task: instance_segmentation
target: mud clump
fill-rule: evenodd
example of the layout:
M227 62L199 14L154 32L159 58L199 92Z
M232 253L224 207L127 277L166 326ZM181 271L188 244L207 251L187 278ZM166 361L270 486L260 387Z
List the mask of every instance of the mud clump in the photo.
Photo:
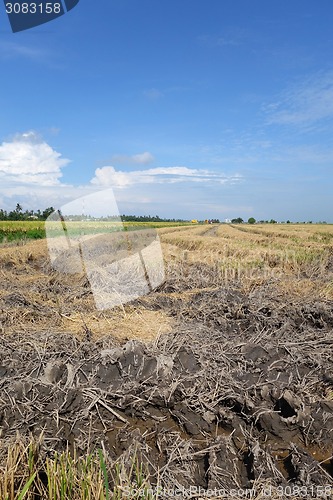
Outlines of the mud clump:
M289 309L290 317L279 315L279 328L273 303L269 314L251 303L251 297L241 299L239 295L220 290L213 295L226 328L218 326L207 316L205 322L188 318L186 323L178 320L174 333L162 335L155 341L147 344L133 339L122 344L110 335L96 342L81 340L69 335L46 333L2 336L0 356L0 379L1 393L0 426L4 442L19 432L25 436L44 434L45 454L75 446L81 454L103 443L111 458L116 459L134 445L148 465L152 475L166 487L251 488L256 480L267 478L275 485L291 484L302 485L332 483L333 383L333 365L330 359L332 334L328 314L319 325L304 315L304 309ZM202 301L202 293L191 298L194 304ZM297 315L304 317L301 335ZM19 297L10 297L19 305L24 305ZM250 316L252 328L247 327Z
M133 302L125 311L105 312L105 318L98 317L92 305L91 291L83 277L74 283L48 271L44 256L31 262L22 256L22 262L7 270L5 261L1 268L6 277L0 297L0 462L5 455L8 445L19 434L25 437L43 435L42 453L46 457L68 448L82 455L102 446L112 460L124 457L130 461L133 449L150 470L151 482L169 490L199 486L204 489L254 488L258 482L266 480L273 486L289 485L304 486L333 484L333 371L332 348L333 302L325 300L294 297L282 292L278 282L271 279L259 282L245 293L243 283L220 284L212 266L198 265L169 268L166 282L154 292ZM125 315L124 336L115 335ZM44 274L32 275L32 265L45 270ZM163 319L172 328L167 332L161 328ZM132 331L148 341L133 340ZM95 335L103 320L103 335ZM146 338L142 334L149 328L153 333ZM84 324L84 335L76 335Z

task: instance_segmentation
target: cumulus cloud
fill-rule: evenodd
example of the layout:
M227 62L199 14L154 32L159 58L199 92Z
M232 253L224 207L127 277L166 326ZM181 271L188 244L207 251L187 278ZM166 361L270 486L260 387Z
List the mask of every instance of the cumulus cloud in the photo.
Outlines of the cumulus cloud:
M206 203L212 203L215 195L215 203L220 202L220 193L216 186L237 184L242 178L239 174L229 175L204 169L191 168L184 166L159 167L151 168L144 166L154 159L149 151L122 158L136 166L136 170L130 171L112 166L97 168L90 182L82 185L74 186L61 182L62 170L70 162L34 131L27 131L1 143L0 144L0 207L11 211L18 202L25 208L44 208L51 206L58 208L71 201L98 191L103 195L103 190L114 188L121 213L157 213L164 217L190 217L194 206L202 205L203 215L207 210ZM110 210L106 202L105 211Z
M193 169L184 166L166 167L158 167L144 170L140 170L128 172L117 170L112 166L106 166L95 170L95 175L91 182L95 186L111 186L117 188L125 188L129 186L140 184L159 184L189 182L204 182L202 183L216 182L221 184L238 182L242 177L238 174L228 176L224 174L207 170Z
M111 160L115 163L122 164L141 164L145 165L153 162L154 160L154 156L149 152L145 152L137 154L131 156L125 155L114 155Z
M71 161L63 157L33 131L29 131L22 134L17 134L11 141L0 143L0 179L7 182L37 184L46 186L57 185L62 175L61 169Z

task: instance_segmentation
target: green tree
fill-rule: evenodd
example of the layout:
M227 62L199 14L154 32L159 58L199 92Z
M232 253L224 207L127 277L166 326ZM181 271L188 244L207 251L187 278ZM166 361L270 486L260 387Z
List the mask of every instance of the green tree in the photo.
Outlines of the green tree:
M7 220L8 216L7 212L5 211L7 210L0 209L0 220L5 221L3 220Z
M22 207L18 202L15 209L15 213L17 214L16 219L19 220L23 218Z
M45 209L42 213L42 217L45 221L49 216L49 215L55 211L56 210L52 207L49 207Z
M248 220L248 224L255 224L256 223L256 219L252 217L251 216Z
M22 208L20 204L18 202L15 209L15 210L10 211L8 215L8 220L20 220L22 217Z

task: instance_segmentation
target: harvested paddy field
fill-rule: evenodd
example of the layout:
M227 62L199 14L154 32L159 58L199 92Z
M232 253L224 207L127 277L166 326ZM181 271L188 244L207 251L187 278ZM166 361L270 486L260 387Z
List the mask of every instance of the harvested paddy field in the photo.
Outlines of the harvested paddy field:
M271 498L280 498L278 487L303 488L303 498L323 497L326 489L328 499L333 489L333 363L332 359L333 323L333 227L328 225L220 225L159 228L165 262L166 280L157 290L120 308L96 311L89 283L84 275L63 275L51 269L45 240L16 246L0 247L0 387L0 422L1 436L0 497L5 499L12 482L18 488L25 484L33 471L16 464L17 477L13 478L13 450L35 437L38 449L33 491L25 498L48 498L45 465L64 450L82 456L101 448L109 470L110 488L116 498L143 498L128 493L128 486L140 487L134 462L140 465L145 487L184 492L183 497L199 498L209 491L220 491L220 498L229 498L232 489L260 498L262 488L272 487ZM55 498L81 498L73 496Z

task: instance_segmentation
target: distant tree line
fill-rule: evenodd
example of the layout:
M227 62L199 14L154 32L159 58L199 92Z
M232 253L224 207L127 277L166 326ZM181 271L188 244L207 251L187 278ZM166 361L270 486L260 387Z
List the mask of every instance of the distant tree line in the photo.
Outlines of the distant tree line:
M11 211L0 209L0 220L5 221L22 221L37 220L44 221L56 210L51 206L42 211L40 210L24 210L18 202L15 209ZM99 220L106 221L119 220L119 218L124 222L189 222L183 219L167 218L162 218L157 215L152 216L148 215L137 216L135 215L117 215L102 217L93 217L89 215L80 215L65 216L66 218L74 220Z
M250 217L247 222L249 224L254 224L258 222L258 223L262 224L266 223L270 223L272 224L277 223L277 221L273 219L269 220L265 220L255 221L257 220L253 217ZM240 217L239 217L231 220L231 223L234 224L241 224L246 222ZM290 222L289 220L288 222Z
M153 216L149 215L138 216L134 215L126 215L124 214L120 216L120 217L123 222L187 222L189 221L183 219L167 218L162 218L157 215Z
M120 219L124 222L160 222L183 223L190 221L178 218L162 218L157 215L115 215L110 215L102 217L93 217L89 215L78 214L76 215L66 216L67 219L76 220L92 220L111 221ZM24 210L18 202L14 210L8 211L0 209L0 220L5 221L21 221L36 220L45 221L55 209L51 206L43 210ZM254 217L250 217L247 221L248 224L253 224L257 223L262 224L275 224L278 222L274 219L266 220L256 220ZM240 224L247 223L241 217L231 219L231 224ZM211 219L204 221L211 223L220 223L219 219ZM313 221L293 222L295 223L311 224ZM289 220L280 222L289 224L293 223ZM326 221L319 221L318 224L326 224Z
M55 210L53 207L49 207L42 211L40 210L35 211L33 210L27 210L23 211L22 207L18 202L14 210L7 212L6 210L0 209L0 220L5 221L13 221L36 220L42 220L40 221L46 220L51 213Z
M275 224L278 222L277 221L273 219L267 220L262 220L256 221L255 217L250 217L247 222L249 224L256 224L254 223L263 224ZM240 217L232 219L231 218L231 223L234 224L242 224L246 222ZM311 224L314 222L310 221L297 222L292 222L295 224ZM285 221L282 221L281 224L289 224L293 223L289 220ZM328 222L324 221L319 221L318 224L325 224Z

